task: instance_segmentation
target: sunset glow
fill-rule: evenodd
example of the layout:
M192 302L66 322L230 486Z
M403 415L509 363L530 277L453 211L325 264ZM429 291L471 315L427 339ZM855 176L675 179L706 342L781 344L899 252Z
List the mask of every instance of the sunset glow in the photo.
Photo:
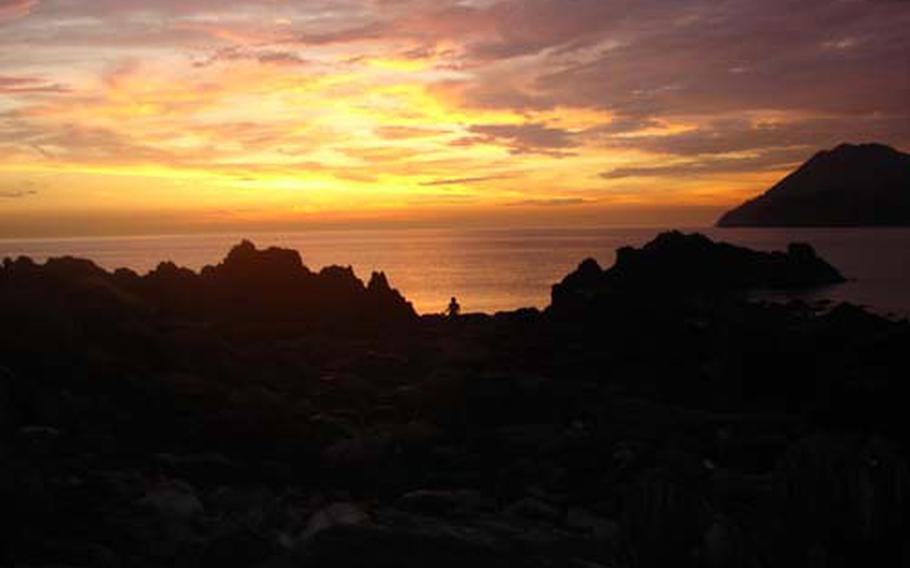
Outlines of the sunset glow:
M909 11L905 2L818 0L785 11L746 1L636 2L597 0L247 0L235 1L0 0L0 236L201 230L241 227L304 226L308 223L506 219L543 222L554 213L591 222L647 221L648 210L681 222L709 222L718 211L760 191L818 149L844 141L876 140L905 148L910 140Z

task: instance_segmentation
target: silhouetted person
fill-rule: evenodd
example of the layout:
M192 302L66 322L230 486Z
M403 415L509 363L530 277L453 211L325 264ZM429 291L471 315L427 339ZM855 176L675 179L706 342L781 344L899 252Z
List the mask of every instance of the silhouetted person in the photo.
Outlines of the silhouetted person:
M455 297L452 297L446 311L447 316L451 319L455 319L460 315L461 307Z

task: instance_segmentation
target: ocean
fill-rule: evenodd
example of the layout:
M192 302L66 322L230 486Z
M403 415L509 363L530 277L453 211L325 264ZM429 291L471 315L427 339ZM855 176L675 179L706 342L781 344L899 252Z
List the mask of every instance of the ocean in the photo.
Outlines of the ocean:
M247 237L260 247L275 245L299 250L307 266L314 270L333 264L350 266L366 281L372 271L381 269L421 314L443 312L451 296L457 297L465 312L491 312L528 307L544 308L549 302L550 287L589 256L608 268L614 261L616 248L625 245L641 246L662 230L656 228L412 229L341 230L337 229L287 233L188 235L104 238L22 239L0 240L0 257L29 256L38 261L64 254L87 258L108 269L127 267L144 274L165 259L196 270L205 265L220 262L232 245ZM910 316L910 228L857 228L817 229L769 228L751 229L688 228L684 231L700 231L715 239L763 250L784 249L789 242L808 242L849 279L847 283L796 295L810 300L825 299L858 303L880 313Z

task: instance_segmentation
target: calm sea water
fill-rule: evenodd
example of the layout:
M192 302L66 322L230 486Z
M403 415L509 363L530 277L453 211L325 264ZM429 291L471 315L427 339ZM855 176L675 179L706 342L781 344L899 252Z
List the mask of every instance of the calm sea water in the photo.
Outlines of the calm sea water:
M251 239L259 246L277 245L299 249L307 266L315 270L330 264L351 265L362 279L367 279L372 270L384 270L392 283L423 313L442 312L451 296L457 296L465 311L491 312L529 306L546 307L551 286L587 257L594 257L605 267L613 264L616 248L625 245L641 246L655 236L660 229L603 228L599 229L559 229L464 229L326 230L286 233L23 240L0 240L0 257L26 255L38 260L68 254L91 259L106 268L128 267L144 273L165 259L195 269L218 262L243 236ZM887 314L910 315L910 229L729 229L707 228L698 230L720 240L764 250L782 249L791 241L809 242L850 279L848 283L813 292L809 297L851 301Z

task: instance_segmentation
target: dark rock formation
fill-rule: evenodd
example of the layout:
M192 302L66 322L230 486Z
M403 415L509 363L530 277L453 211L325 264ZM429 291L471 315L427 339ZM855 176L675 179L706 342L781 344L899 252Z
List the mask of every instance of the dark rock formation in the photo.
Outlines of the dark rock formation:
M640 249L625 247L618 249L616 263L610 269L602 270L592 258L585 261L552 290L552 310L559 311L569 308L582 308L603 297L637 297L652 300L656 297L676 297L694 294L707 295L754 289L786 289L822 286L843 282L844 278L835 268L817 256L810 245L796 243L789 246L787 252L761 252L724 243L716 243L703 235L668 232L660 235Z
M273 248L258 251L250 241L244 241L232 249L221 264L204 267L199 274L166 261L142 278L131 271L120 270L110 274L86 260L68 258L52 259L43 265L37 265L26 259L6 262L1 283L8 300L18 297L20 305L34 307L50 302L57 317L91 310L99 318L124 317L139 310L152 310L182 321L243 324L265 323L339 328L350 331L367 330L380 326L404 324L417 318L413 308L398 292L390 287L384 275L374 275L368 288L356 277L350 268L330 267L315 275L304 265L297 251Z
M313 274L294 252L239 245L222 264L196 273L165 262L145 277L122 269L111 274L86 261L65 258L40 265L25 259L4 262L0 271L0 566L259 567L445 566L506 567L900 566L907 563L906 530L910 498L907 414L910 326L843 305L821 312L801 303L777 304L749 301L729 292L757 286L812 285L839 279L807 246L795 245L786 253L759 253L670 232L639 250L623 249L609 271L588 260L554 290L554 307L544 312L419 318L379 272L365 286L349 268L331 267Z
M910 226L910 156L887 146L879 144L852 145L844 144L832 150L820 152L761 196L751 200L723 215L718 222L720 227L756 226Z

